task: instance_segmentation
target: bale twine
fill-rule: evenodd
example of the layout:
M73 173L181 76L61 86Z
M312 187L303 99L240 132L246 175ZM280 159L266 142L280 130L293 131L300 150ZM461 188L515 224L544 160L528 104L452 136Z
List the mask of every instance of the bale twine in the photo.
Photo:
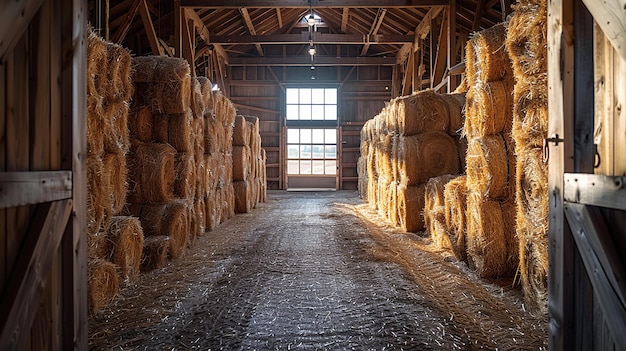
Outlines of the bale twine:
M88 39L87 52L87 92L88 96L105 96L106 92L106 87L108 83L106 77L108 59L107 58L107 43L100 37L89 27L87 39Z
M250 173L250 156L250 148L247 146L233 146L232 153L232 179L235 181L239 181L248 180Z
M539 98L535 97L525 81L524 83L517 82L514 92L514 98L515 104L513 110L513 127L512 132L516 145L520 145L526 147L542 147L544 139L547 137L548 119L548 102L547 98Z
M446 102L448 106L449 118L449 125L448 132L451 136L455 136L460 135L463 128L465 118L464 113L465 106L466 100L466 93L453 93L451 94L444 94L440 97Z
M464 131L469 139L500 133L505 130L505 125L510 124L512 109L511 95L513 90L510 82L496 81L494 82L489 82L484 85L476 86L471 87L467 94L467 111L465 117L465 122Z
M400 226L404 231L411 232L416 232L425 229L423 216L425 193L425 183L417 186L407 186L406 184L400 183L397 189L397 203Z
M194 118L202 118L204 115L205 105L205 101L202 90L202 84L198 77L191 77L191 108Z
M438 206L428 210L424 209L424 216L426 224L426 227L428 230L434 245L439 248L444 249L451 249L452 247L451 241L448 232L445 221L445 206Z
M103 132L106 128L105 123L106 121L104 107L102 98L98 96L87 96L87 114L86 118L87 122L87 152L91 155L101 155L104 151L104 138L105 136Z
M508 25L508 34L506 40L506 48L512 62L513 72L518 79L531 76L544 75L547 73L547 2L539 3L519 3L512 6L514 10Z
M130 52L125 48L119 45L112 43L107 43L107 54L108 88L106 94L107 99L112 102L127 101L131 99L133 92L130 74L131 70L131 59Z
M422 183L426 181L430 178L444 174L454 174L458 173L459 163L458 155L455 142L450 136L442 132L427 132L414 136L404 137L400 138L399 155L399 169L402 181L409 185L414 185Z
M170 145L159 143L135 143L131 150L130 159L131 164L129 178L129 182L138 184L137 188L131 186L131 191L139 191L138 198L143 200L139 202L161 202L168 201L172 196L174 188L175 173L174 172L174 156L176 152Z
M106 120L105 124L107 128L100 131L104 136L104 150L112 152L116 152L120 150L127 152L130 146L129 135L129 122L128 124L129 107L128 103L124 101L118 102L110 102L106 105L104 116Z
M99 231L106 214L106 205L108 198L104 195L108 193L108 188L103 178L104 168L103 160L100 156L88 155L86 162L87 174L87 231L88 235L93 235Z
M174 183L174 196L185 199L193 199L196 192L196 167L194 154L190 153L179 153L175 154L174 169L175 178Z
M449 116L448 107L446 103L439 94L431 90L425 90L413 94L409 96L397 98L396 103L398 104L396 117L397 121L397 128L400 135L409 136L428 131L440 131L447 132L449 127L450 120Z
M128 126L130 133L130 135L139 140L146 143L152 141L152 114L148 106L138 106L132 108L128 116Z
M183 152L187 152L194 151L192 127L193 116L190 110L183 113L173 114L153 114L153 137L155 141L163 143L168 143L178 151Z
M507 31L505 23L499 23L490 28L474 33L466 45L466 74L469 86L480 85L489 82L507 79L512 75L511 64L505 45Z
M128 190L128 172L125 154L120 151L113 153L106 153L103 158L102 181L105 185L105 189L109 192L102 194L105 199L105 203L109 208L108 212L114 215L119 214L122 210L126 203L126 199Z
M188 223L188 209L189 203L185 200L172 200L165 203L158 203L145 204L141 206L131 206L131 210L132 214L139 217L144 231L144 235L148 236L161 235L165 235L169 237L170 246L169 251L170 256L175 259L183 255L188 239L189 232Z
M508 196L510 191L509 186L509 171L508 152L503 138L499 135L490 135L482 138L478 138L470 140L468 146L466 162L467 172L467 184L470 191L479 193L494 199Z
M140 267L144 242L143 230L139 219L135 217L123 216L113 216L107 229L107 238L111 247L109 260L119 267L121 278L126 281L132 281L138 276Z
M466 241L466 231L467 193L466 176L460 176L449 181L444 187L445 222L449 237L452 251L457 259L467 262Z
M170 245L170 238L167 236L162 235L158 236L149 236L145 237L141 265L141 271L148 271L164 267L167 263Z
M97 313L110 304L118 293L120 284L116 265L115 264L103 259L88 259L87 272L88 300L90 311L93 313Z
M470 191L467 196L466 242L469 262L471 267L474 268L479 276L485 278L493 278L501 276L506 272L505 267L507 253L504 232L504 224L500 204L498 201L490 200L481 194Z

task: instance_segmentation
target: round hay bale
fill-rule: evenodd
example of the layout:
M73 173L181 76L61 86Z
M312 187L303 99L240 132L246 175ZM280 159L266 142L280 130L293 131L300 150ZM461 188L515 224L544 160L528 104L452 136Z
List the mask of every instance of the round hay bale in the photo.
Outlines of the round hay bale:
M176 152L170 145L159 143L137 143L137 145L132 147L129 155L130 169L130 178L139 186L130 188L135 191L140 191L139 198L144 202L161 202L168 201L172 196L174 188L175 173L174 172L174 156Z
M516 232L516 227L517 223L516 220L517 206L513 197L504 201L500 202L504 226L504 234L507 252L506 259L506 276L514 276L519 267L519 241Z
M126 199L128 190L128 172L125 154L119 151L115 153L106 153L103 159L102 180L105 184L105 189L109 190L108 192L103 194L106 198L105 204L109 207L108 212L114 215L119 214L122 210L126 203Z
M106 128L105 124L106 120L104 107L102 98L98 96L87 96L87 114L86 118L87 122L87 151L89 155L101 155L104 151L104 138L105 136L103 132Z
M205 227L207 231L212 231L219 225L221 213L221 210L218 211L219 202L216 198L215 190L212 190L211 193L207 194L205 201L206 210L205 213Z
M190 77L188 76L178 81L166 82L158 82L154 83L150 93L144 98L147 100L153 111L169 114L181 114L187 112L190 108L191 82Z
M529 3L519 3L512 6L514 10L508 24L508 34L506 38L506 46L512 65L513 71L518 81L527 77L531 77L547 73L547 2L540 4L527 2Z
M195 159L196 173L196 188L195 186L196 191L195 198L205 198L207 191L207 171L206 167L205 154L200 157Z
M362 156L358 158L357 165L358 183L357 185L359 197L363 200L367 200L367 192L368 188L367 185L368 181L367 170L367 159Z
M205 106L205 102L202 91L202 84L198 77L191 77L191 109L193 113L193 118L203 118L204 114Z
M447 227L445 221L445 206L438 206L429 210L424 209L424 216L427 228L435 246L442 249L451 249L452 247L451 241L449 236Z
M116 265L106 260L100 259L88 259L87 272L88 298L89 308L92 313L97 313L107 306L113 301L119 290L120 283Z
M515 144L524 147L542 147L544 139L547 137L548 123L548 99L535 97L530 89L525 83L517 83L514 92L513 125L512 133L515 140Z
M88 30L87 41L87 92L88 96L96 96L100 97L105 96L107 90L106 87L108 83L106 78L107 66L107 43L100 37L91 28Z
M109 101L114 102L129 101L133 93L130 75L131 63L131 59L130 52L125 48L119 45L112 43L107 43L107 55L108 87L106 96Z
M139 106L131 109L131 110L128 116L128 127L131 135L142 142L152 142L152 114L148 106Z
M528 238L523 239L520 237L519 265L520 269L521 281L524 294L524 299L529 310L545 313L547 309L548 291L548 283L547 279L548 273L548 263L547 240L544 242L533 241Z
M222 139L224 138L224 134L223 129L220 122L216 119L212 117L206 117L205 122L204 145L205 153L214 153L218 152L222 143Z
M250 177L250 156L251 158L249 146L234 146L232 152L232 179L235 181L239 181L248 180Z
M466 73L469 86L481 85L489 82L503 80L512 76L511 62L507 53L505 46L505 41L507 34L506 23L499 23L494 26L473 34L466 46Z
M213 112L212 106L208 106L211 104L212 95L211 97L212 91L212 83L208 78L204 77L194 77L199 82L201 90L201 95L203 100L204 112L205 115Z
M156 77L156 72L158 63L161 58L160 56L132 56L131 59L131 67L133 74L132 78L133 82L149 83L155 81Z
M531 235L538 240L542 240L547 237L548 217L548 170L547 163L543 162L542 154L542 150L534 148L526 149L521 149L517 148L516 201L518 207L517 214L518 228L527 228L517 233L522 241L522 236Z
M197 159L204 156L205 150L204 140L205 126L205 118L195 118L192 122L192 127L194 136L193 139L193 151Z
M392 225L396 226L400 225L398 213L397 196L397 185L398 183L394 180L389 184L387 194L388 197L386 201L387 205L386 212L386 216Z
M425 191L425 183L417 186L410 186L400 183L397 189L397 199L398 213L400 225L403 230L409 232L417 232L425 229L423 218Z
M466 172L467 167L466 163L468 146L468 142L467 138L463 137L458 137L460 138L455 138L455 143L457 147L459 159L460 163L459 172L465 174Z
M141 271L148 271L164 267L167 263L170 245L170 238L167 236L162 235L158 236L149 236L145 237L141 265Z
M108 199L106 196L108 188L106 183L103 178L104 166L102 158L98 156L88 155L86 162L87 174L87 231L88 235L95 235L101 228L101 226L106 214L106 203Z
M87 256L89 259L93 259L97 258L102 259L107 259L110 255L110 245L107 238L107 234L103 228L98 228L100 229L93 233L88 233L87 238Z
M111 247L109 260L120 268L121 278L126 281L132 281L138 276L139 272L142 255L144 241L143 230L139 219L135 217L123 216L113 216L107 229L107 238Z
M460 176L449 181L444 187L445 222L452 250L457 259L467 262L466 241L466 226L467 198L468 189L466 183L467 176Z
M399 154L399 165L400 175L403 182L408 185L416 185L425 182L430 178L444 174L454 174L458 173L459 165L459 160L455 142L450 136L442 132L427 132L419 135L400 138Z
M466 93L454 93L452 94L444 94L440 97L446 102L448 106L449 118L449 124L448 133L452 136L456 136L460 135L463 129L464 121L465 119L464 112L466 100Z
M195 199L194 203L196 220L194 222L196 226L196 236L202 236L206 231L206 208L205 197L199 197Z
M379 170L380 175L389 179L393 179L393 166L392 162L393 142L393 136L389 134L384 134L386 135L381 136L382 140L376 159L380 161Z
M174 168L175 179L174 184L174 196L184 199L193 199L196 192L196 167L194 154L190 153L178 153L175 155Z
M193 142L192 124L193 118L191 111L189 110L184 113L174 114L157 114L153 115L153 137L155 141L163 143L168 143L175 149L180 152L187 152L194 151Z
M425 189L425 211L429 211L444 205L444 189L448 182L458 177L458 175L445 174L443 175L431 178L427 181Z
M446 103L439 94L431 90L424 90L405 97L398 98L398 103L396 115L398 134L405 136L409 136L414 135L428 131L438 131L447 132L449 127L450 120L449 116L448 107Z
M467 217L466 222L467 226L466 233L468 258L471 267L474 268L479 276L485 278L494 278L499 277L506 273L506 255L507 253L504 232L504 224L500 204L498 201L490 200L481 194L470 191L467 196Z
M188 204L186 200L172 200L166 203L156 203L146 204L140 207L139 213L133 213L133 215L138 215L140 219L144 232L145 236L164 235L169 237L170 246L169 251L170 256L175 259L183 255L188 239L189 232L188 225Z
M471 87L467 94L467 101L464 131L469 139L500 133L504 131L506 125L511 123L512 115L512 96L513 87L509 83L501 81L490 82L483 85Z
M101 130L101 133L104 134L104 147L106 151L113 152L117 152L121 150L124 153L128 151L130 146L129 135L129 125L128 121L129 109L128 103L124 101L108 103L104 115L106 119L105 124L107 126L105 130Z
M509 196L509 165L506 145L503 138L499 135L491 135L480 138L473 139L469 141L466 161L467 173L467 184L470 191L477 192L494 199Z
M248 181L245 180L241 181L237 181L233 182L235 206L235 213L246 213L250 212L251 208L250 199L251 193L250 187Z

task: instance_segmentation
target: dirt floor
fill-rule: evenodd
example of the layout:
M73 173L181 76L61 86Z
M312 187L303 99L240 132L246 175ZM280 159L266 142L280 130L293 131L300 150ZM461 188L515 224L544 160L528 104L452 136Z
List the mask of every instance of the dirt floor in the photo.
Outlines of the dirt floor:
M297 192L269 191L267 203L261 204L250 214L238 215L197 240L182 258L171 262L167 267L142 275L134 285L123 287L115 304L89 319L90 348L94 350L449 350L547 350L547 318L526 313L519 289L511 288L511 282L487 282L479 279L449 253L434 248L429 239L416 234L404 233L390 227L352 192Z

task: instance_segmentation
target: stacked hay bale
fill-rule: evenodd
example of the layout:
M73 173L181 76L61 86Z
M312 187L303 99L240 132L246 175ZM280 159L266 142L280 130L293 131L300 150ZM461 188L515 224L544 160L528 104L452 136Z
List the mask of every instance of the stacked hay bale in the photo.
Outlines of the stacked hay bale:
M457 191L466 193L455 194L450 189L450 210L458 205L452 200L465 198L467 211L465 219L467 262L482 277L496 277L509 275L515 272L518 265L518 245L513 225L506 226L505 219L514 218L513 204L514 200L515 158L513 142L511 134L512 122L512 93L513 85L511 64L504 45L506 36L506 25L502 23L488 29L475 33L466 46L466 76L468 87L464 131L468 141L466 160L466 188L456 185ZM454 233L456 239L464 234ZM459 246L464 245L456 240Z
M464 101L464 94L438 94L429 90L394 99L374 118L366 122L361 133L361 155L359 171L362 196L366 196L370 205L388 218L391 222L407 231L415 232L425 228L423 216L426 184L430 178L445 174L457 174L459 170L458 135Z
M93 32L89 31L88 39L87 86L87 180L88 201L87 203L88 281L90 309L95 312L108 305L117 293L121 282L129 282L138 276L144 238L142 229L137 218L120 216L124 206L128 188L126 155L130 146L127 122L128 118L129 104L133 89L130 79L131 57L129 51L118 45L106 42Z
M235 119L233 134L233 168L232 177L235 194L235 211L238 213L247 213L265 198L264 189L263 185L265 181L263 169L265 168L263 153L261 147L261 138L259 130L259 121L258 117L237 115Z
M517 159L516 191L517 235L519 241L520 275L527 305L545 312L547 297L548 252L548 197L547 164L543 161L541 148L544 140L547 136L548 116L547 81L547 5L545 1L532 1L526 0L516 3L509 25L509 30L506 41L506 48L512 61L515 80L512 133L515 140L515 152Z

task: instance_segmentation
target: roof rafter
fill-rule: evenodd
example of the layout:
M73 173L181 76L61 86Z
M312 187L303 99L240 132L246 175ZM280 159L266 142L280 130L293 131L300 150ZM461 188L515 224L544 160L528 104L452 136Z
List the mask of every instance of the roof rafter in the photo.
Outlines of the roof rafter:
M256 31L253 24L249 14L247 8L243 7L245 8L240 8L240 12L249 31L251 35L256 36ZM256 43L254 44L260 56L264 56L264 53L262 47L260 43Z
M313 0L309 3L299 0L284 0L280 2L280 8L330 8L334 7L339 8L343 8L347 7L354 8L396 8L419 7L424 7L448 5L448 0L381 0L375 1L353 0ZM246 7L263 8L277 8L277 2L273 0L258 0L253 2L254 6L250 6L251 2L248 0L181 0L181 6L185 7L202 8L242 8Z

